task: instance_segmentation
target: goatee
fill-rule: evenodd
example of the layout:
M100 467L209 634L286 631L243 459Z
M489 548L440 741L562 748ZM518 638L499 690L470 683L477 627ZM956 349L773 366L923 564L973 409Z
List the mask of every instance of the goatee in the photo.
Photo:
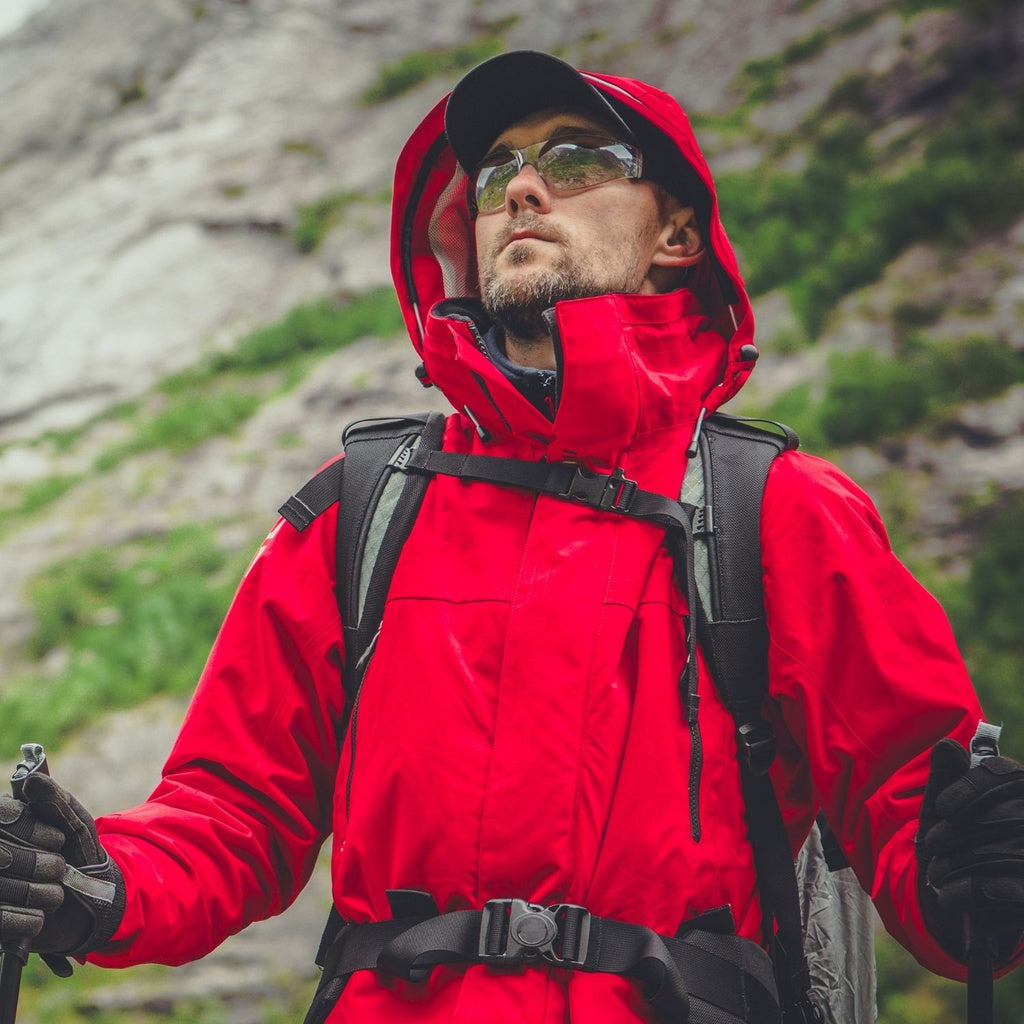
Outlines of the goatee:
M631 292L640 290L647 265L639 259L639 253L629 252L611 268L575 256L566 240L551 228L535 220L521 219L506 228L496 239L488 251L480 255L480 292L484 309L508 336L526 343L539 342L551 334L543 314L558 302L607 294L611 292ZM539 266L530 266L538 257L534 247L538 245L558 245L558 253ZM510 238L514 230L536 230L542 241L517 242ZM507 264L506 273L499 272L498 265L502 259Z
M599 293L587 287L587 283L575 267L554 267L527 277L509 280L492 275L483 284L482 303L488 313L508 335L526 342L537 341L549 335L550 331L543 314L559 301L580 298Z

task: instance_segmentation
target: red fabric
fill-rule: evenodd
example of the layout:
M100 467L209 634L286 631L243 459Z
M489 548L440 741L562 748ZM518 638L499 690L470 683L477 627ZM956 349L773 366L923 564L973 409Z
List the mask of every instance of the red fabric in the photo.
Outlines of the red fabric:
M699 787L700 841L694 841L688 809L691 743L677 688L685 661L687 616L658 527L521 491L443 477L432 482L395 574L376 651L345 743L340 739L342 638L333 592L335 508L301 534L279 524L241 584L159 788L145 806L100 820L103 841L126 875L130 900L114 953L91 958L114 966L149 960L176 963L202 955L234 930L286 907L306 881L320 843L331 830L334 898L344 917L358 921L387 918L386 889L427 889L445 910L478 907L492 896L579 903L596 913L673 932L683 918L729 903L742 935L758 936L759 913L741 800L732 722L700 663L700 727L705 757ZM792 452L778 459L768 481L762 523L766 604L770 618L772 711L782 748L773 772L795 851L822 805L890 929L930 968L957 973L923 929L917 900L913 840L930 747L946 734L968 741L981 714L943 613L895 559L868 497L827 463ZM686 291L654 296L608 296L559 304L557 315L563 353L562 400L553 424L536 411L482 354L466 321L429 312L438 300L469 289L473 274L461 211L463 181L447 148L426 170L407 251L401 249L405 208L442 126L439 106L415 133L400 161L396 183L395 274L411 334L435 383L490 434L485 444L467 414L450 416L443 445L449 450L621 467L644 488L677 497L697 416L731 396L751 369L738 350L753 339L753 318L717 213L710 232L716 257L739 291L733 331ZM331 1022L614 1022L648 1018L635 984L617 977L531 969L512 973L453 966L414 986L360 972L348 984ZM616 79L682 147L711 184L679 107L650 87Z

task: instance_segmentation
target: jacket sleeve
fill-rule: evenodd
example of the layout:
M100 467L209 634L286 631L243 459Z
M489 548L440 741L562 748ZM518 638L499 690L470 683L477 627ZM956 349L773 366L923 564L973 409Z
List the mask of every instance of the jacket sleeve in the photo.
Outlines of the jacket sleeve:
M882 522L869 497L831 464L802 453L789 453L776 460L768 479L762 512L763 571L770 636L770 690L781 718L781 753L772 775L792 833L804 825L799 808L821 806L865 889L870 893L886 928L925 966L938 973L962 979L964 970L942 951L927 932L917 894L917 870L914 843L932 746L947 735L969 744L982 712L943 610L893 554Z
M279 913L293 901L311 875L321 843L331 828L331 809L343 711L341 628L333 588L335 510L333 506L301 534L281 521L264 542L243 578L219 634L158 786L144 805L97 820L102 842L125 876L128 908L109 949L88 959L108 967L145 962L177 964L198 958L253 921Z

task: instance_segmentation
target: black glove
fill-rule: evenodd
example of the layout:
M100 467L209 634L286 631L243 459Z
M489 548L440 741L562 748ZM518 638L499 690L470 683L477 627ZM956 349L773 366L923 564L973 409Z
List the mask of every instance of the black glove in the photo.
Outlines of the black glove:
M930 930L946 951L959 960L964 961L964 921L969 914L973 932L995 938L997 965L1007 962L1019 945L1024 931L1024 765L1005 757L991 756L972 768L970 754L953 739L944 739L935 746L923 802L917 842L920 896Z
M23 781L22 801L0 796L0 937L6 942L27 942L29 950L39 952L58 974L70 973L65 955L83 955L105 945L119 926L125 907L125 890L121 873L99 842L93 819L76 799L45 774L31 774Z

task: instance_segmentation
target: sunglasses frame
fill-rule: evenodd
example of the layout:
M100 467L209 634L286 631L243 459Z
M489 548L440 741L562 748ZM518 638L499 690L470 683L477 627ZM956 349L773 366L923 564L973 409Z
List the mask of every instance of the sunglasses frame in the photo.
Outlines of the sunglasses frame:
M572 194L584 191L615 180L636 180L642 177L643 157L639 149L631 143L612 137L598 144L591 144L572 137L541 140L524 147L502 146L496 154L508 153L508 158L494 164L489 157L480 163L469 178L471 185L468 194L470 213L473 218L498 212L502 209L507 185L502 193L502 204L481 211L478 200L481 190L478 177L486 169L497 170L515 162L516 169L509 182L528 164L534 168L548 187L557 194ZM616 147L626 150L630 159L630 171L578 188L561 188L557 183L550 180L538 166L537 162L547 152L557 146L571 146L575 148L598 152Z

